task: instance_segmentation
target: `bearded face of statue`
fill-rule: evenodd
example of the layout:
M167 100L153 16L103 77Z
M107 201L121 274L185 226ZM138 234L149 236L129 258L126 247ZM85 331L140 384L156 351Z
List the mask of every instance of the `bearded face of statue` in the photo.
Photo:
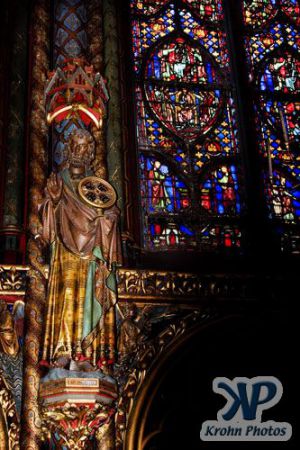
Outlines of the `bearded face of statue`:
M69 162L72 166L79 167L85 166L88 167L91 163L94 158L94 143L92 137L89 133L83 134L82 132L77 134L73 134L70 138L69 145L68 143L69 149Z

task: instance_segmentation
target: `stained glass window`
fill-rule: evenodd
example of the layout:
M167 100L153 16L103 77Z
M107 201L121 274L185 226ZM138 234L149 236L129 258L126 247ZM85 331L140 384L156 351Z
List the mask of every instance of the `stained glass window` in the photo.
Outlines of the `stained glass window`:
M149 250L179 249L177 248L208 250L240 247L242 235L240 220L243 209L242 184L240 166L240 153L235 101L223 15L222 0L207 0L161 1L131 1L132 50L135 80L135 96L140 193L141 197L143 245Z
M73 62L83 57L87 49L87 36L85 28L87 20L87 14L85 4L80 0L55 0L54 5L54 28L53 68L61 67L69 61ZM54 125L52 129L53 151L53 160L57 166L63 163L66 155L64 151L65 143L70 133L77 128L85 128L84 123L78 118L71 120L66 120Z
M244 21L246 28L246 44L250 81L256 93L257 100L255 105L261 158L264 174L265 190L269 211L269 217L277 224L275 228L281 235L282 249L296 252L300 250L300 236L296 229L300 221L300 104L299 100L300 86L300 61L299 54L300 34L299 30L300 20L300 2L296 0L244 0Z

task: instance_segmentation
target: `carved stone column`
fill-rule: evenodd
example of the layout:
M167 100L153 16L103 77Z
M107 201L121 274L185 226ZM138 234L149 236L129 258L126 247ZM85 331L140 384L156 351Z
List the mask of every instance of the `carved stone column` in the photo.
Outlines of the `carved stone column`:
M123 174L122 151L121 116L119 76L118 30L117 27L117 13L115 0L103 0L103 24L104 46L104 76L107 81L110 99L108 104L107 127L106 135L107 157L109 180L116 189L118 196L118 205L123 211Z
M27 36L28 34L27 13L28 0L19 3L18 7L11 15L11 20L9 24L12 28L11 37L11 45L12 47L10 65L8 63L5 69L10 73L9 100L9 110L5 112L8 116L7 142L5 156L5 172L1 175L5 178L4 185L4 193L3 216L1 227L1 245L5 262L18 264L23 262L25 247L25 240L23 227L24 199L24 184L25 146L24 131L26 96L27 54Z
M103 73L103 40L102 15L101 0L90 0L87 4L88 21L87 24L87 33L89 44L88 59L90 64L92 64L96 72ZM94 163L95 171L100 178L106 179L108 178L107 163L107 157L105 137L105 127L98 129L95 126L90 129L95 141L95 161Z
M28 246L28 256L30 265L29 280L29 287L27 292L26 313L25 361L24 386L23 424L21 445L23 449L35 450L39 448L40 421L38 407L38 397L39 381L38 360L42 325L43 309L45 298L45 278L43 257L34 237L38 233L40 225L38 214L38 203L42 199L47 173L47 143L48 129L46 123L45 107L43 97L49 63L50 0L36 0L33 11L31 28L32 38L31 52L32 70L31 110L30 125L30 161L29 165L30 175L29 200L29 222L30 238Z

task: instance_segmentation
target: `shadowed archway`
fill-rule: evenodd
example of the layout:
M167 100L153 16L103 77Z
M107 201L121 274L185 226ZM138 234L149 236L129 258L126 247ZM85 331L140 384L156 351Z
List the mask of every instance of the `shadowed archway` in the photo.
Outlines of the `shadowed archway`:
M163 354L154 366L136 400L135 406L130 416L126 449L131 450L179 450L185 448L189 450L235 449L239 450L256 448L279 449L283 443L265 442L216 442L201 442L200 437L201 424L207 420L216 420L218 410L224 406L224 398L212 392L212 380L219 375L231 378L242 376L251 378L260 375L277 377L283 383L283 396L279 404L264 412L262 420L286 421L295 426L294 408L295 404L295 381L293 377L291 353L294 329L287 327L288 314L282 312L265 313L228 316L205 325L198 325L177 342L167 354ZM284 444L286 449L295 448L295 435L292 440Z

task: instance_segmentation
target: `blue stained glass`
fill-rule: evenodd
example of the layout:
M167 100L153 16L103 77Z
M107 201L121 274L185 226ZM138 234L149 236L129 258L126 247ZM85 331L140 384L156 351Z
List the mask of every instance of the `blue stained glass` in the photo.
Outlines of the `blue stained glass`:
M68 15L64 22L65 26L74 32L81 26L81 22L79 18L73 13Z
M182 231L186 234L190 236L193 236L195 233L193 231L182 225L179 226L181 227L179 227L181 231Z
M226 166L225 157L238 155L238 139L235 114L234 101L230 94L231 88L230 68L222 19L222 1L218 2L219 14L209 0L202 1L198 9L197 2L186 0L186 9L182 9L183 2L178 2L173 6L164 2L165 9L161 9L161 4L131 1L133 50L136 77L137 133L139 149L139 163L145 246L152 249L190 245L240 246L240 231L238 226L228 226L224 221L216 226L209 225L209 215L216 223L220 217L230 216L235 219L240 208L240 198L237 193L238 188L236 167ZM193 187L194 196L190 195L191 183L199 178L203 183ZM195 201L200 196L203 218L199 218L199 208ZM209 177L203 176L210 171L209 164L213 160L214 169ZM173 21L175 10L180 23ZM189 216L189 226L184 222ZM222 159L224 166L218 167Z

